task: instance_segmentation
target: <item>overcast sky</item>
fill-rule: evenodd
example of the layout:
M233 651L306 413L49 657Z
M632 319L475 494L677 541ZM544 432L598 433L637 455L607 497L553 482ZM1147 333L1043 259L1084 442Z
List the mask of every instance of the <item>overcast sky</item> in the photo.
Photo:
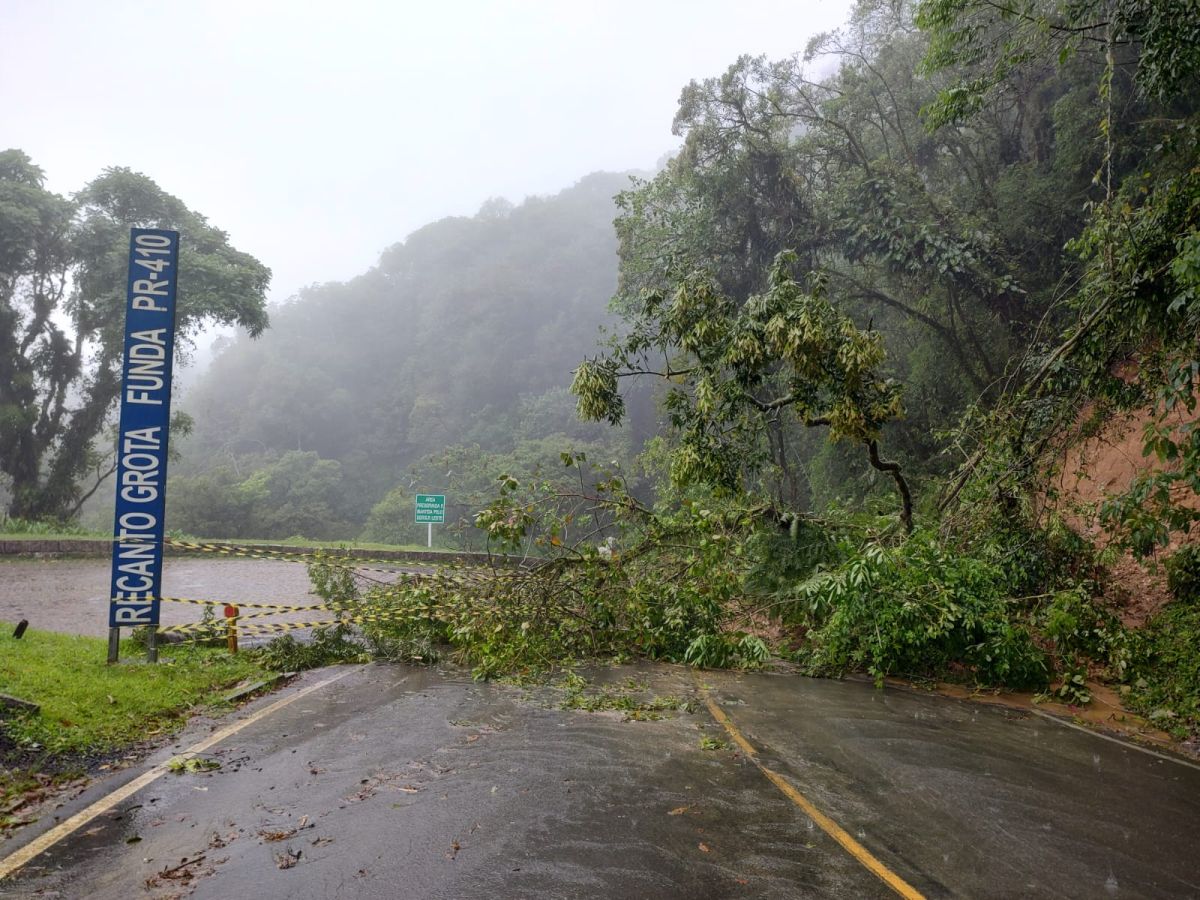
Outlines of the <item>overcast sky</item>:
M680 90L689 79L718 75L742 52L779 57L803 50L810 35L839 26L849 12L850 0L737 0L642 0L638 2L303 2L132 2L0 0L0 148L21 147L46 171L52 190L74 192L108 165L121 165L143 172L229 233L234 243L274 269L272 300L283 300L308 283L353 277L375 263L380 251L435 218L472 213L491 195L514 200L560 190L591 171L648 168L679 143L669 130Z

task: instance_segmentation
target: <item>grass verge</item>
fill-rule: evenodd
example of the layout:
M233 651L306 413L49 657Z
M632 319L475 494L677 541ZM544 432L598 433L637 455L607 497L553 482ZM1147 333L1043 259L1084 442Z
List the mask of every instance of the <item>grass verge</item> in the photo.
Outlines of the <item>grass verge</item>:
M79 772L87 763L152 736L178 730L195 708L220 704L223 690L245 679L264 677L268 672L250 655L231 656L222 649L184 645L162 647L159 665L137 663L106 665L106 640L29 629L21 640L11 638L12 627L0 622L0 691L41 705L38 713L8 713L0 722L0 797L12 795L37 772ZM122 646L123 658L141 658L135 648Z

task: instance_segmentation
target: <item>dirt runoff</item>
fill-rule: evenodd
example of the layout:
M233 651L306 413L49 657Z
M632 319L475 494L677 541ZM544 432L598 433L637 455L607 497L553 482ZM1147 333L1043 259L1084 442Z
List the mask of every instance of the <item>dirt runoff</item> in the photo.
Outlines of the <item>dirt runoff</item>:
M0 559L0 621L15 622L27 618L31 628L80 635L106 637L110 567L108 558L80 559ZM274 603L305 606L316 605L322 601L311 593L305 566L299 562L269 560L169 558L164 563L163 596L237 603ZM161 617L162 625L174 625L200 621L203 605L163 603ZM281 623L329 618L323 613L295 612L271 615L254 621ZM244 608L243 613L258 611Z
M1056 495L1050 507L1061 514L1067 525L1103 549L1111 539L1099 522L1098 508L1104 500L1127 491L1135 477L1146 471L1158 471L1164 468L1156 459L1143 456L1144 429L1154 419L1149 409L1110 418L1095 435L1077 441L1063 454L1054 486ZM1170 544L1151 559L1141 562L1127 551L1121 553L1109 568L1113 587L1110 597L1126 625L1137 628L1171 599L1161 561L1185 543L1195 542L1196 535L1174 535ZM1172 494L1175 502L1195 508L1200 500L1182 485ZM1176 428L1195 421L1200 413L1189 414L1181 410L1172 417ZM1082 424L1093 412L1086 409L1079 419Z

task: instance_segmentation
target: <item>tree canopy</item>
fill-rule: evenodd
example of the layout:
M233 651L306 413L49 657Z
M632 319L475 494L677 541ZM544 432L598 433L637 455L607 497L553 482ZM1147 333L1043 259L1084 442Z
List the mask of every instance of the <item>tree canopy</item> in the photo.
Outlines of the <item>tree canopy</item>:
M25 518L66 518L77 515L82 498L111 471L111 450L100 441L119 393L123 344L125 270L130 227L174 228L181 232L181 283L178 294L177 329L183 353L189 337L207 323L237 324L256 336L267 326L264 295L270 278L269 268L230 245L226 235L143 175L121 168L108 169L69 200L44 189L44 173L19 149L0 152L0 425L0 470L12 480L9 515Z
M879 371L885 355L880 334L861 330L826 298L824 278L813 277L807 290L792 277L797 255L785 250L773 262L766 291L750 296L740 308L709 278L699 274L685 275L670 296L655 292L644 294L627 334L611 343L609 355L584 362L576 371L573 386L583 418L620 423L625 407L617 383L623 378L651 376L669 384L663 403L678 437L671 454L670 474L675 484L701 483L736 494L754 490L762 463L761 450L785 430L787 420L803 427L828 427L832 440L845 439L864 445L874 468L891 473L901 493L903 523L912 530L912 504L908 486L897 465L880 460L878 446L881 425L903 413L898 385Z

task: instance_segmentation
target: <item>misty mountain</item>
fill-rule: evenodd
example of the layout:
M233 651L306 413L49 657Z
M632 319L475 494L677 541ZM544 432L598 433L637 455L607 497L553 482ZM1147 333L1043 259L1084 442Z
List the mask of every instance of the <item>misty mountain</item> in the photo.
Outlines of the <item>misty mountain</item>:
M579 361L595 349L601 326L613 322L607 305L616 288L617 266L613 195L629 185L628 175L596 172L554 196L529 198L518 206L493 198L475 216L446 218L426 226L384 251L376 267L348 282L314 285L271 312L271 328L258 340L243 336L224 349L179 406L196 420L193 434L179 444L183 457L174 467L172 526L203 531L209 517L197 515L197 485L228 494L289 455L284 486L253 492L255 506L307 502L288 495L315 489L301 484L317 464L333 460L338 468L322 467L318 489L328 495L328 512L306 517L332 537L360 530L367 513L416 461L455 445L478 445L486 452L507 453L520 442L559 433L578 440L600 440L609 429L576 421L567 386ZM297 519L292 525L259 521L255 527L269 537L303 524ZM232 514L227 510L213 512L212 522Z

